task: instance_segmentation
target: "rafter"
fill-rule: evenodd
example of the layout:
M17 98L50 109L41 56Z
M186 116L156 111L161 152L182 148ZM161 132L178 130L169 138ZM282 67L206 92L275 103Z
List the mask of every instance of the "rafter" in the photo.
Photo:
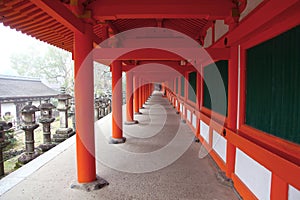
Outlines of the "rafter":
M59 1L47 0L29 0L49 15L61 23L68 28L73 31L79 31L83 33L84 33L84 23L79 19L69 10L61 3Z

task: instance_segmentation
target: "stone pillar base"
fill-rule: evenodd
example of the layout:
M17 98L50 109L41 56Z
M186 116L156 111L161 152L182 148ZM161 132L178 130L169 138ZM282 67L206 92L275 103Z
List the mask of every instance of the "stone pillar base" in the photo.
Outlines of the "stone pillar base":
M126 139L125 137L119 138L114 138L110 137L109 142L109 144L118 144L125 143Z
M35 153L30 154L25 152L21 154L19 158L18 159L18 164L23 165L29 162L34 159L40 155L40 151L39 153L36 149L34 152Z
M138 112L133 113L136 115L142 115L144 113Z
M140 123L136 120L132 120L134 121L127 121L123 123L126 125L131 125Z
M180 114L180 112L178 111L176 111L176 114Z
M198 143L200 142L199 137L198 139L195 135L194 140L195 141L193 142Z
M53 143L49 144L50 143L46 144L42 144L37 147L43 151L41 152L45 152L56 146L56 144L51 144Z
M186 120L185 119L181 119L182 124L183 123L186 123Z
M95 181L88 183L78 183L78 182L71 184L71 189L83 190L84 191L89 192L94 190L98 190L110 184L104 179L98 176L97 176Z
M75 133L72 128L59 128L53 136L53 140L52 141L56 143L60 143L74 135Z

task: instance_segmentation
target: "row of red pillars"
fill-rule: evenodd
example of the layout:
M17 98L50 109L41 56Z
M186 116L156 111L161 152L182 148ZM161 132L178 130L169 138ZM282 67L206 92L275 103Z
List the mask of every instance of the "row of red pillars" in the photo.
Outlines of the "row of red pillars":
M80 183L88 183L96 180L95 146L94 135L94 104L93 57L90 53L93 51L92 28L90 25L86 25L86 29L85 33L75 32L74 43L75 78L75 91L76 125L76 145L77 167L77 181ZM134 112L137 114L141 114L140 110L151 94L154 89L153 84L145 82L142 78L134 74L134 72L128 71L126 74L126 124L134 124L139 122L134 120ZM112 130L111 143L120 143L125 142L125 138L123 136L122 101L122 61L114 61L111 66L112 76Z

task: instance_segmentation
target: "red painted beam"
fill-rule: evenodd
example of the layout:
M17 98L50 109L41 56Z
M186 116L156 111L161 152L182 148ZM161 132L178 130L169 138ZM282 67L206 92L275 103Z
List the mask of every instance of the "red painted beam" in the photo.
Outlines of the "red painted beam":
M170 71L175 70L176 72L183 73L186 71L196 71L197 69L193 65L189 64L188 64L184 66L180 66L178 60L177 62L171 61L141 61L140 60L139 65L123 65L122 67L122 71L132 71L136 73L142 73L140 72L147 73L158 72L162 74L163 73L167 73L163 75L166 76Z
M135 0L129 1L107 0L93 1L88 7L88 9L92 9L94 18L101 20L131 19L144 18L142 19L154 18L158 19L169 18L207 18L211 17L213 19L223 19L230 15L232 5L231 1L217 0L189 0L181 1L165 0L163 1L159 0L145 1Z
M217 60L226 59L230 58L230 49L226 48L211 49L211 48L205 50L201 48L167 48L164 50L160 49L146 48L141 49L135 48L98 48L94 50L94 59L101 63L108 63L114 60L150 60L154 61L163 60L175 61L186 60L193 60L197 59L200 63L209 60Z

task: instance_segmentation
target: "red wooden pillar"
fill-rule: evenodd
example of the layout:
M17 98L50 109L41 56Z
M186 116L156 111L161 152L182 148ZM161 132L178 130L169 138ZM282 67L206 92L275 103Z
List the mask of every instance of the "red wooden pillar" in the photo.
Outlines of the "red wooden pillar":
M143 90L142 83L142 79L139 79L139 109L143 108Z
M197 109L200 111L202 104L203 95L202 91L203 91L202 87L203 83L202 72L202 66L199 66L199 71L197 71L197 86L196 91L197 89L196 94L197 99L196 101L197 105ZM196 129L196 137L199 137L200 133L200 125L199 121L201 120L197 120Z
M147 99L147 82L144 86L144 105L146 105Z
M149 83L147 83L146 88L146 100L148 100L149 96Z
M196 93L197 99L196 103L197 101L197 109L200 110L202 106L203 98L203 76L202 78L203 74L203 70L202 66L199 66L199 72L197 72L197 91Z
M185 78L185 84L184 85L185 89L184 93L185 97L184 95L185 102L187 102L188 96L189 82L189 73L187 72L186 71L184 76Z
M142 94L143 96L142 107L145 108L144 105L144 104L146 100L145 96L146 98L145 93L145 85L143 80L142 82L143 86L142 87Z
M127 125L134 124L138 123L138 121L134 120L133 109L133 95L134 97L133 90L133 76L131 71L127 71L129 72L126 72L126 120L125 124Z
M231 47L231 57L229 61L228 72L228 115L227 124L228 128L232 130L236 130L237 112L238 87L238 47L234 46L236 47ZM230 178L231 178L232 173L234 173L235 160L236 148L232 143L227 142L227 146L226 167L226 176Z
M151 96L151 83L148 83L148 98L152 97Z
M127 139L123 137L122 122L122 65L121 61L114 61L111 66L112 70L112 136L109 143L113 144L124 143Z
M76 144L77 178L79 183L86 183L91 182L96 180L95 148L94 133L94 97L93 64L92 56L88 56L93 48L93 42L91 39L90 35L92 32L92 28L87 25L85 34L78 32L74 33L74 52L75 76L75 84L74 88L75 100L76 122Z
M139 88L138 79L140 79L136 76L134 76L134 110L135 114L143 114L139 112L139 97L140 99L139 94Z
M148 100L150 96L150 87L149 89L150 84L148 83L147 82L146 91L147 89L147 94L146 99Z
M142 107L144 107L145 99L145 86L143 82L142 85L143 83L142 88Z
M181 76L177 77L178 83L178 91L176 99L177 99L177 110L176 114L180 114L180 103L179 99L181 91L181 77L179 77Z
M146 104L147 98L147 84L145 84L144 87L144 104Z

